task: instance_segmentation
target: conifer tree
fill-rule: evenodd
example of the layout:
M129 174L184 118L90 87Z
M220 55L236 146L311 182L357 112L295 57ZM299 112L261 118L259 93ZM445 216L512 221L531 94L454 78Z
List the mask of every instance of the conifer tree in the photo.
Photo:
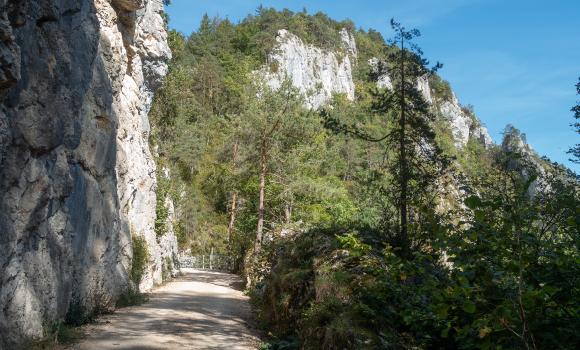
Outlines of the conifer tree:
M576 132L580 134L580 100L571 110L574 114L575 121L572 125ZM571 161L576 163L580 163L580 144L577 144L567 152L572 155ZM577 95L580 95L580 77L576 85Z
M417 29L408 30L399 23L391 19L391 26L396 35L390 40L391 48L385 48L387 59L380 67L388 73L393 84L393 89L375 90L372 111L387 118L390 124L390 129L386 134L378 137L364 131L360 127L343 123L328 110L321 112L327 128L371 142L381 142L387 148L395 151L395 156L389 161L388 169L394 180L389 191L398 211L398 229L393 240L394 244L401 248L403 254L408 254L413 240L410 236L410 217L419 218L427 207L433 208L430 191L436 183L437 178L446 167L447 161L435 143L435 134L431 125L434 117L429 105L418 88L418 79L427 77L443 66L439 62L431 69L427 68L429 63L423 56L423 52L412 40L421 35ZM412 224L418 224L416 219ZM396 51L391 47L397 47Z

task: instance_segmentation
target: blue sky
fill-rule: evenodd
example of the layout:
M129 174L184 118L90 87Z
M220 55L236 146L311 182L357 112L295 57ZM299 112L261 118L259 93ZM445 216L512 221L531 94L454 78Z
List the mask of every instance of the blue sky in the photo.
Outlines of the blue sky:
M521 129L537 152L580 172L580 166L570 163L565 152L572 145L580 142L580 135L574 133L569 124L573 121L570 109L580 97L576 96L574 87L580 75L580 0L358 0L354 1L322 0L174 0L167 9L170 17L170 27L187 34L196 29L204 13L226 17L236 22L255 10L261 4L279 9L286 8L296 11L306 8L310 13L322 11L338 21L350 17L358 27L378 29L387 38L391 36L387 22L393 17L408 27L415 27L423 33L418 43L432 61L440 61L445 64L440 73L452 86L462 104L472 104L483 123L487 126L496 142L500 142L503 128L510 123Z

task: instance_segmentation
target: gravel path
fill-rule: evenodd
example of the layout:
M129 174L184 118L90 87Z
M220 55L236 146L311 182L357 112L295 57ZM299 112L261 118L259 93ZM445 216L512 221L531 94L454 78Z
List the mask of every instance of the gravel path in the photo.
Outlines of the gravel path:
M100 318L97 323L84 327L83 332L86 336L81 343L71 346L76 350L90 350L113 349L117 350L188 349L220 349L241 350L256 349L259 344L257 333L250 324L251 312L247 297L240 291L243 281L236 275L190 269L183 269L183 276L155 290L147 303L140 306L121 309L114 314Z

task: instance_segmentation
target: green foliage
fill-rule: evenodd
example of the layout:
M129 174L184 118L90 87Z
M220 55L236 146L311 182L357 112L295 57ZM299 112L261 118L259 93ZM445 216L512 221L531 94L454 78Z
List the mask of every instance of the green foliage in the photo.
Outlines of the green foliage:
M237 25L227 20L205 16L198 30L188 37L171 30L169 40L173 53L170 71L151 108L152 144L159 148L159 163L170 169L171 179L159 178L156 232L163 232L166 216L161 200L170 194L175 202L175 227L180 250L189 249L195 254L221 254L235 257L237 270L252 277L251 300L262 325L274 334L274 339L262 347L266 349L456 349L573 348L577 344L578 312L578 187L568 174L547 171L551 191L531 199L527 189L535 177L533 169L514 168L499 148L486 149L472 139L462 150L456 148L447 122L434 116L416 88L416 78L428 73L436 104L453 98L449 84L427 70L419 52L403 51L386 43L378 31L355 31L350 22L334 22L324 15L261 8ZM287 84L273 92L257 82L253 71L265 65L279 29L286 28L310 44L341 52L339 30L346 26L356 37L359 53L355 68L356 102L335 95L330 110L337 125L347 125L364 137L391 135L389 144L374 143L324 129L320 115L305 110L300 95ZM408 94L403 102L413 107L405 128L416 142L405 144L413 164L408 174L411 248L404 255L396 239L399 231L401 160L396 135L400 135L398 93L376 90L377 75L366 62L373 56L383 61L395 87L404 85ZM258 219L261 151L266 149L264 231L267 238L260 254L252 256ZM448 174L422 150L425 140L454 161ZM130 275L138 285L147 257L143 242L134 242L136 258ZM396 71L402 58L408 70L404 77ZM521 134L509 127L506 134L513 142ZM442 188L455 190L459 195L440 192ZM140 299L140 294L129 294L127 300ZM228 229L233 212L235 216L232 232ZM464 112L474 117L472 108L464 107ZM165 261L163 269L167 276L169 263ZM468 199L461 203L464 192Z
M334 236L326 232L309 232L290 242L280 243L273 261L272 273L264 280L258 310L262 320L281 335L297 335L305 349L400 349L433 348L490 349L546 348L573 349L579 340L577 333L580 308L578 301L580 291L578 234L580 230L579 187L556 168L545 177L553 190L530 200L528 194L529 180L523 179L519 173L508 169L501 159L496 171L478 180L483 191L466 199L468 210L462 214L466 221L450 225L438 235L427 250L414 252L411 258L403 258L390 246L377 245L364 230Z
M131 263L130 277L133 283L138 287L146 270L149 258L149 254L147 246L147 243L143 237L132 236L133 257Z
M122 308L132 306L136 306L141 305L148 301L149 299L148 295L143 293L139 292L138 288L133 286L129 286L127 290L124 293L120 295L115 305L116 308Z
M431 75L429 78L429 84L433 92L435 98L442 101L452 101L453 94L449 82L443 80L440 76L436 75Z
M440 64L431 69L426 66L427 62L422 56L423 52L411 41L421 34L416 30L407 30L392 19L391 24L396 36L391 40L401 46L391 51L387 61L393 85L392 89L375 90L372 94L373 99L370 112L388 122L388 132L379 133L369 133L367 127L361 127L355 123L344 123L339 109L329 108L321 112L326 127L336 133L350 136L371 143L381 144L385 153L389 150L394 151L389 157L385 157L380 170L386 175L381 185L382 197L386 199L387 205L381 209L383 237L387 238L388 242L401 248L401 253L408 254L411 247L421 245L423 241L430 238L424 235L435 222L434 202L430 194L437 189L437 178L443 174L448 164L448 160L436 143L436 136L432 126L435 119L431 107L417 88L417 79L433 74ZM408 221L414 221L411 226Z
M140 305L144 303L148 300L148 296L146 294L142 294L139 290L139 285L148 266L149 254L146 240L142 237L132 236L133 257L131 263L130 279L132 283L129 284L126 291L120 295L116 302L115 307L119 308L131 306ZM162 277L165 281L165 276Z
M298 35L308 43L328 49L341 51L342 46L339 30L346 28L360 41L359 52L365 63L355 66L368 71L365 57L384 56L387 45L377 31L356 31L350 21L336 22L321 14L309 15L304 11L297 13L260 8L256 14L235 25L229 21L205 16L196 32L187 38L172 30L168 38L173 54L169 73L151 108L152 133L151 144L159 149L160 161L170 169L172 177L168 183L159 175L156 232L161 236L165 230L166 216L163 193L175 193L176 221L174 225L178 236L180 248L207 253L213 248L217 254L233 253L242 261L255 233L257 204L256 198L258 179L255 167L247 167L256 161L254 140L259 129L257 114L249 111L267 110L257 105L253 71L261 66L274 45L277 31L284 28ZM285 117L285 123L300 126L299 139L274 137L279 149L272 155L267 180L267 199L266 221L268 234L275 234L285 227L293 230L347 224L359 216L372 216L359 210L359 206L368 204L366 199L362 202L353 194L360 189L351 180L365 173L364 166L381 158L379 152L367 152L356 142L332 138L320 127L318 115L300 119ZM239 204L232 241L228 242L227 231L232 193L238 193ZM358 107L343 99L344 108L356 109L361 116L370 102L370 97ZM364 90L373 84L367 73L361 73L357 85ZM232 165L232 145L241 140L238 166ZM291 130L284 127L283 131L292 136Z
M267 56L274 48L276 35L279 29L286 29L299 37L307 43L315 46L335 51L342 48L342 42L339 33L341 29L345 28L354 32L354 25L349 21L338 22L331 19L325 14L320 12L313 15L310 15L305 11L295 13L286 9L279 11L272 8L259 7L255 16L249 16L241 22L239 32L234 41L237 48L256 58L256 60L263 62Z
M443 303L452 305L459 300L469 299L468 314L460 316L455 312L448 330L454 329L458 340L473 347L483 348L495 346L506 348L573 348L578 337L573 330L578 328L578 295L580 288L578 277L578 234L580 227L577 223L578 209L578 185L567 181L560 170L556 169L544 178L553 190L530 199L527 191L534 177L524 180L517 172L498 173L484 181L486 190L483 197L470 197L466 203L474 213L474 219L469 228L454 236L449 236L447 243L450 260L457 269L452 270L453 286Z
M157 174L156 206L155 232L158 238L166 234L167 232L167 223L169 215L169 210L167 207L165 202L169 194L169 181L171 181L158 171Z

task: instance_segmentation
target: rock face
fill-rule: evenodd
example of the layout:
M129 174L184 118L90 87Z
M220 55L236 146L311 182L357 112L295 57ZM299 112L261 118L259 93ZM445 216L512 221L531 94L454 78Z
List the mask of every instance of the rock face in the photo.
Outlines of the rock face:
M545 168L541 163L539 157L530 145L526 143L525 135L515 128L508 126L502 142L502 150L510 154L516 155L510 162L510 167L520 172L523 178L527 181L533 174L537 177L530 184L528 188L528 196L532 198L543 192L549 191L550 187L546 180L547 173Z
M174 226L175 218L175 211L173 199L168 195L166 195L163 204L166 209L168 214L166 219L165 226L166 232L160 237L158 237L159 257L154 260L161 263L161 269L154 269L154 281L158 282L159 281L165 279L166 276L170 276L175 277L179 270L178 244ZM163 168L162 176L168 181L171 181L170 169L166 168Z
M433 99L431 94L431 90L428 78L427 76L422 76L417 79L417 89L422 93L424 100L430 103L433 103Z
M376 58L372 58L368 61L372 74L376 76L377 78L376 84L378 88L385 89L392 89L393 87L389 74L386 71L385 64L375 57Z
M149 126L147 115L153 94L167 70L165 62L170 57L162 16L163 0L0 0L0 311L0 349L10 349L26 339L41 337L48 326L65 318L78 321L98 308L110 306L128 287L132 253L131 234L147 238L152 263L141 286L145 290L160 281L164 255L176 248L171 244L159 244L154 232L155 208L155 166L148 147Z
M428 77L423 75L417 79L416 87L426 101L438 109L440 115L448 121L454 138L456 147L462 148L467 144L470 139L475 139L487 148L494 144L486 128L482 126L479 120L468 112L463 110L454 93L450 101L436 101L433 96ZM384 68L385 64L380 62L377 58L372 58L368 63L372 72L376 77L376 83L378 88L382 88L393 89L392 81Z
M455 146L458 148L462 148L468 143L470 139L475 139L487 148L494 144L486 128L481 124L477 118L462 108L454 94L453 93L451 101L444 101L438 104L440 113L445 119L449 121L450 128L455 141Z
M299 89L305 97L308 107L316 109L328 102L335 93L344 93L352 101L355 97L355 90L352 72L354 64L362 64L356 60L358 53L355 39L345 28L339 32L342 42L342 47L335 52L327 51L304 43L300 38L284 29L278 32L277 40L278 44L269 57L269 64L260 71L269 86L274 89L279 88L285 79L289 79L295 87ZM475 139L487 148L494 144L487 130L475 117L464 111L454 95L450 101L435 101L429 83L429 79L425 76L417 79L417 87L427 101L435 106L443 117L448 121L454 138L456 147L461 148L465 146L470 139ZM376 78L377 87L392 89L392 81L386 69L386 65L377 58L373 58L366 62L370 67L370 71Z
M336 93L345 93L348 99L354 100L355 90L352 74L352 60L356 59L357 49L353 36L345 30L340 31L344 52L331 52L306 44L297 36L283 29L278 32L277 39L278 45L269 56L269 65L261 71L267 83L273 89L279 88L285 79L290 79L293 85L303 93L309 107L316 109L325 103Z

